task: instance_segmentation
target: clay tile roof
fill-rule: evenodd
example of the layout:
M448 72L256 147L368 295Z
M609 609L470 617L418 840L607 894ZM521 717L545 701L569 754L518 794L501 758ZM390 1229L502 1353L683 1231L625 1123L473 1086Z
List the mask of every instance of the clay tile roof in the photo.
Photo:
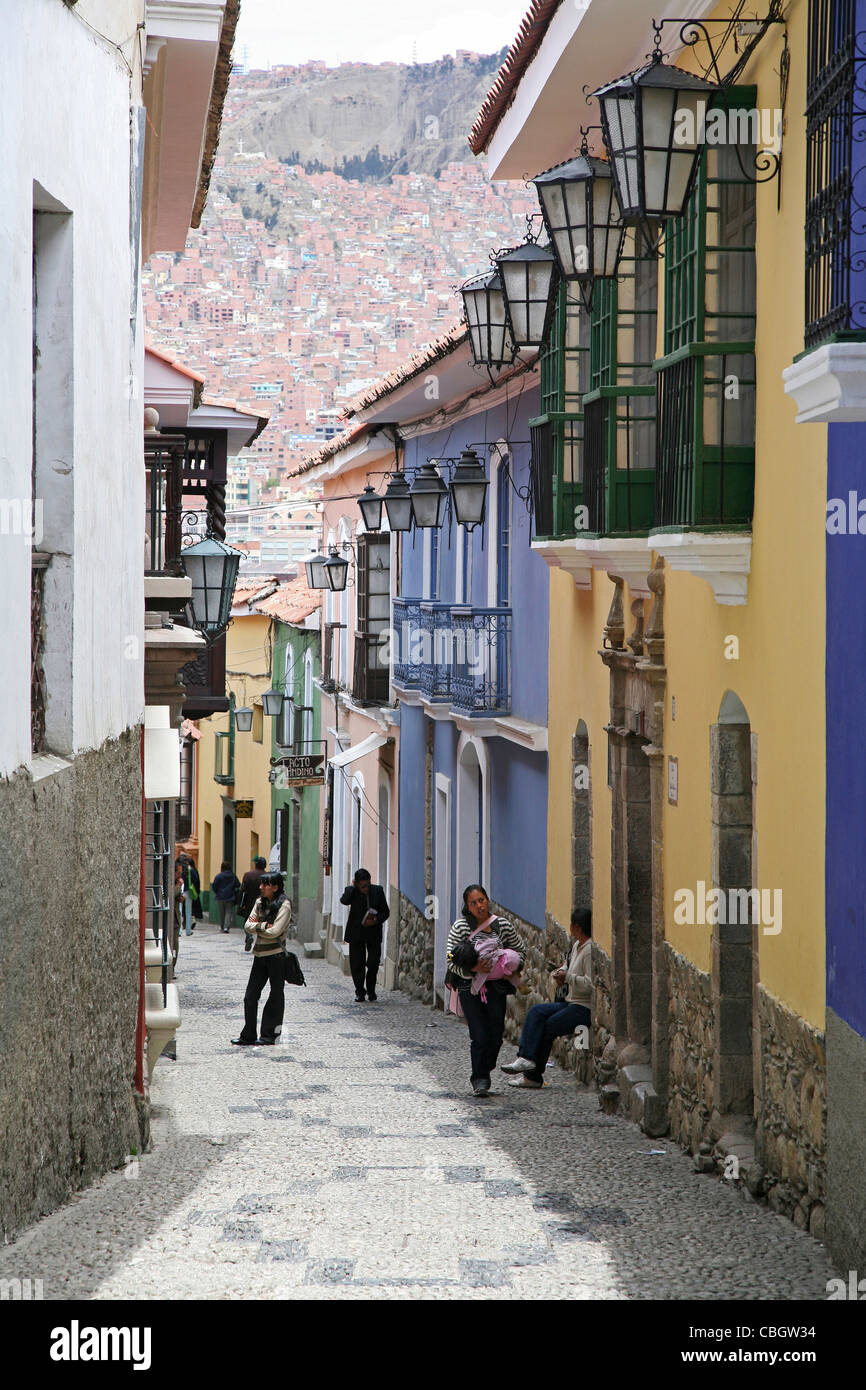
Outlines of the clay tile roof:
M518 85L526 69L536 54L553 16L563 0L533 0L521 24L517 36L509 48L504 61L472 127L468 140L472 152L477 155L485 151L505 111L511 103Z
M258 612L293 625L298 625L322 606L322 592L310 589L307 584L305 574L301 571L296 578L281 586L270 596L256 605Z
M207 198L212 170L219 141L221 123L232 67L232 51L240 10L240 0L225 0L219 47L213 82L197 192L190 224L192 228L199 228Z

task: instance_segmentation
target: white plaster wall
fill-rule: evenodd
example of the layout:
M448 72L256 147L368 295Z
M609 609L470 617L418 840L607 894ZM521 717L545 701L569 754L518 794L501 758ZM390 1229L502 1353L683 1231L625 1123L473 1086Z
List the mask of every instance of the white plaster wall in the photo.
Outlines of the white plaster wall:
M106 41L95 36L60 0L0 0L4 44L0 48L0 148L3 152L3 197L0 201L0 323L4 340L0 359L0 498L29 499L32 431L32 217L34 180L73 215L73 457L56 459L59 478L74 469L74 515L67 531L73 535L74 595L72 610L72 752L94 748L141 721L143 706L143 579L144 475L142 455L143 338L139 303L135 346L129 320L134 268L130 252L130 106L140 106L141 74L135 30L144 13L143 0L82 0L77 11L123 48L133 74ZM0 711L0 776L29 761L30 566L29 541L0 533Z

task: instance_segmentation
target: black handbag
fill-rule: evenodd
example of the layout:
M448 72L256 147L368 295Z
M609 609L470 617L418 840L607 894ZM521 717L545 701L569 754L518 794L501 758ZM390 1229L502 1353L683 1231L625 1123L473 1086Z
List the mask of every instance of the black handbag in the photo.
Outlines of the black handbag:
M287 950L284 955L284 977L287 984L306 987L306 982L297 955L292 951Z

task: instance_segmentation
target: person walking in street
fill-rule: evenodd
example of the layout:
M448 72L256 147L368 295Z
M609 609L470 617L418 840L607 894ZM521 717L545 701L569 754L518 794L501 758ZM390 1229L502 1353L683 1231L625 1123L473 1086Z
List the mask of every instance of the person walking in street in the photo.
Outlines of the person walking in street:
M365 869L359 868L354 875L353 884L346 887L340 899L341 904L350 907L344 938L349 945L350 968L355 988L356 1002L377 1001L376 986L382 947L382 926L391 914L382 885L371 883L371 874Z
M470 1041L471 1083L474 1095L482 1099L490 1094L491 1077L502 1044L508 995L515 992L515 986L505 978L489 981L484 992L486 998L472 990L472 974L490 974L493 957L488 950L481 951L476 965L469 970L462 969L453 957L459 946L468 941L474 946L480 937L484 943L488 933L497 939L497 949L515 951L522 969L526 954L525 944L512 923L492 913L488 896L481 884L471 884L463 892L463 915L452 924L448 939L449 983L458 990L460 1004L468 1026Z
M267 867L265 859L260 856L253 858L253 867L244 874L241 884L240 916L244 922L249 916L259 896L260 884Z
M284 879L281 873L266 873L261 879L260 894L246 923L246 931L254 936L253 961L244 1000L244 1026L239 1036L230 1040L236 1046L274 1045L280 1035L284 1012L285 969L284 964L285 945L291 916L291 902L284 894ZM262 1012L261 1035L257 1034L258 1001L267 982L270 986L269 995Z
M504 1072L517 1074L510 1085L530 1089L540 1089L544 1083L544 1074L555 1039L571 1033L580 1025L589 1027L591 1020L592 977L591 956L591 913L589 909L575 909L571 915L571 935L573 943L566 966L553 971L553 978L565 992L565 998L556 1002L535 1005L529 1010L521 1034L516 1061L502 1066Z
M183 853L175 860L175 903L178 914L178 932L184 931L187 936L192 935L192 900L190 894L189 859Z
M204 918L201 900L201 886L200 877L196 865L189 856L184 855L180 857L186 859L189 885L189 893L191 900L191 911L194 921L200 921ZM193 933L195 929L194 923L192 929Z
M213 880L212 887L218 906L220 926L221 931L228 932L230 928L236 925L235 908L241 886L228 861L222 861L220 873Z

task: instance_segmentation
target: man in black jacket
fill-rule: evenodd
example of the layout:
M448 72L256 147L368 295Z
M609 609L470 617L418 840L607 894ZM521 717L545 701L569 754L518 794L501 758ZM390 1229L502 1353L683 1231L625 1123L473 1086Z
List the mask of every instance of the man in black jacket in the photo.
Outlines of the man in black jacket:
M344 938L349 945L350 968L355 988L357 1002L364 1002L365 996L372 1001L377 1000L376 985L382 946L382 925L391 914L382 886L372 884L370 872L359 868L354 876L353 885L347 886L339 901L350 908Z

